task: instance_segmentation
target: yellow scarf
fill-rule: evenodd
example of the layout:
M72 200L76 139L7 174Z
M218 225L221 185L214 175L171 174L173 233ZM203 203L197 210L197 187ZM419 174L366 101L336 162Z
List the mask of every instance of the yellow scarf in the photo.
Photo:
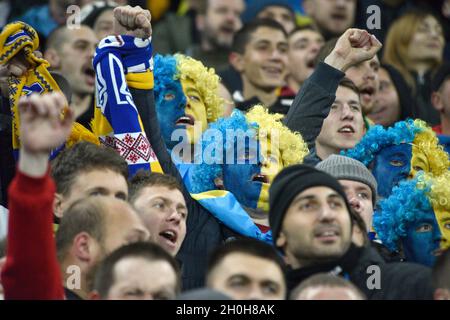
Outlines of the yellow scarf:
M18 151L20 147L20 139L19 135L20 129L20 122L18 108L18 102L20 97L35 92L42 95L54 91L61 91L59 87L47 69L50 65L45 59L37 57L33 52L39 48L39 39L37 33L32 27L25 23L21 22L16 22L6 25L0 35L0 65L5 65L20 53L23 53L23 57L31 66L24 75L20 77L11 76L9 80L9 98L12 111L12 116L13 120L12 127L12 143L14 151ZM81 125L76 123L72 129L72 133L68 140L72 144L81 140L86 140L94 143L99 144L98 139L88 130Z

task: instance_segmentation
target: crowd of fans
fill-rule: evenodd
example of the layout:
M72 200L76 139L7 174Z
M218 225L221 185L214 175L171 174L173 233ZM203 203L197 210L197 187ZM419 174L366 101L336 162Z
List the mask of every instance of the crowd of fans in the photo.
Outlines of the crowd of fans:
M450 0L160 0L135 1L43 0L15 2L0 1L0 297L7 299L256 299L289 300L450 299Z

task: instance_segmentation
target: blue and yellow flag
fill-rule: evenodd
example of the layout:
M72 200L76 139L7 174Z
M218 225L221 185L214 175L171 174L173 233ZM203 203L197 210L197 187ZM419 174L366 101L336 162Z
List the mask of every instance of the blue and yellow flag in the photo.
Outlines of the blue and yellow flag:
M243 236L254 238L258 240L264 241L272 245L272 238L271 231L264 233L257 226L249 215L237 200L233 194L225 190L212 190L197 194L192 194L190 195L212 214L216 218L229 228Z
M151 39L140 39L125 35L123 36L109 36L102 40L97 47L93 62L96 75L96 93L94 117L91 126L94 133L102 143L115 149L127 162L129 166L130 176L140 169L150 170L154 172L162 172L161 166L145 133L142 122L128 87L145 83L146 85L140 89L153 89L152 57Z

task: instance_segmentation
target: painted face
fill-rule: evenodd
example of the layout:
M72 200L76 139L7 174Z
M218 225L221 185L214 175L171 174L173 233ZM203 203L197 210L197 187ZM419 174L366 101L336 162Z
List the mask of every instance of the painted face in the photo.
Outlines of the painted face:
M223 180L225 189L233 193L241 204L246 207L268 211L268 193L269 187L275 176L283 167L281 156L279 149L274 146L273 149L270 139L257 141L251 138L251 142L244 146L245 149L234 148L237 153L234 158L246 163L241 163L225 164L223 170Z
M442 235L437 222L433 211L429 211L428 213L416 221L410 224L406 230L407 234L402 240L402 243L405 256L408 261L422 264L431 267L433 266L436 258L436 253L439 251Z
M445 250L450 248L450 213L448 210L439 208L439 209L435 208L437 209L434 209L436 219L440 229L442 235L441 250Z
M397 185L400 181L408 178L411 168L411 160L412 146L409 144L401 144L399 145L394 145L386 147L379 152L375 158L372 172L378 183L378 194L382 197L387 198L391 193L393 187Z
M388 197L391 193L393 187L397 185L402 180L412 178L420 171L430 172L429 162L426 156L416 145L406 144L401 144L399 145L390 146L381 150L375 159L374 166L372 171L378 183L378 194L382 197Z
M197 141L207 126L206 107L200 94L192 79L187 78L179 81L175 81L167 88L162 96L158 98L156 109L163 137L168 148L171 149L180 141L180 131L182 137L193 144ZM172 133L176 130L178 130L172 141Z

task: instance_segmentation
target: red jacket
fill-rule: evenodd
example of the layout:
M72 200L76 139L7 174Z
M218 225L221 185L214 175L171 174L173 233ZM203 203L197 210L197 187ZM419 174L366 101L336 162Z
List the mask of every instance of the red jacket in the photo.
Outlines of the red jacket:
M4 289L5 299L64 299L64 293L59 266L56 253L56 246L53 233L53 203L55 191L55 184L48 174L41 178L31 178L18 171L9 188L9 212L7 254L6 262L1 274Z

